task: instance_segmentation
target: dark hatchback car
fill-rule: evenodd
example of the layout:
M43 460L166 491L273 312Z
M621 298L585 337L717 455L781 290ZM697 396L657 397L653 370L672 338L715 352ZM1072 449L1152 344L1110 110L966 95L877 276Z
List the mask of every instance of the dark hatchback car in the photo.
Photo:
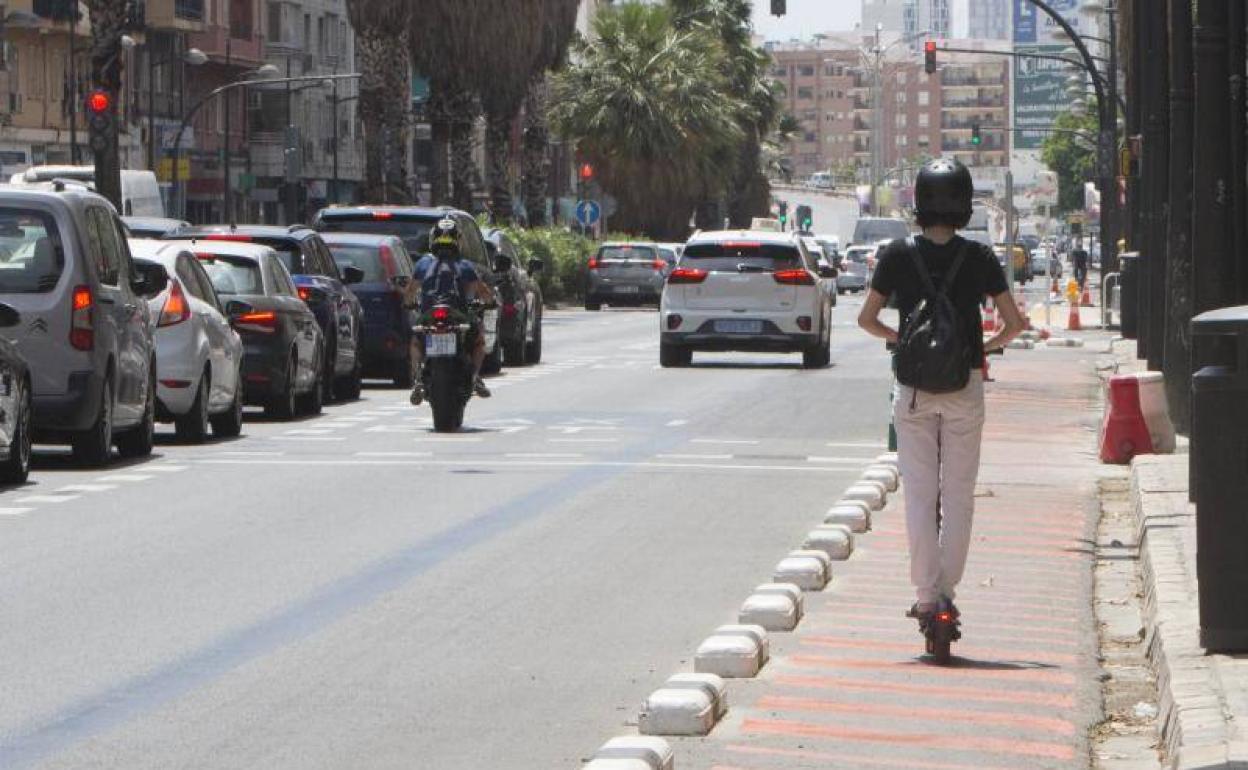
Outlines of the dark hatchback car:
M314 227L322 233L360 233L393 235L402 239L414 262L429 251L429 233L440 220L447 218L455 220L460 232L460 251L463 258L473 263L484 281L495 288L501 279L494 273L485 239L474 218L464 211L448 207L390 206L363 206L335 206L320 210L313 221ZM484 314L485 337L487 357L482 369L485 374L496 373L502 366L502 352L499 333L501 313L494 308Z
M32 448L31 418L33 409L31 383L29 370L16 345L5 338L0 338L0 483L13 484L25 482L28 477ZM22 322L21 314L9 305L0 303L0 329L18 326Z
M362 279L363 275L351 268L340 272L320 234L305 225L293 225L289 227L250 225L212 225L182 229L176 234L176 238L251 243L269 246L276 251L294 280L299 295L312 310L327 341L321 381L324 399L356 399L360 393L363 363L359 354L364 311L358 299L348 286Z
M301 413L314 414L322 411L323 336L316 318L304 301L278 252L267 246L211 241L192 241L187 244L209 276L233 327L243 342L242 374L245 404L263 406L270 415L287 418Z
M404 293L413 272L413 259L399 236L355 233L325 233L324 238L339 269L357 268L364 273L363 280L351 287L363 306L364 320L361 348L364 376L371 378L391 379L397 386L411 388L414 380L409 341L414 318L412 312L403 308Z
M495 285L501 302L499 334L505 362L508 366L540 363L542 354L542 330L543 300L540 287L534 275L545 267L540 259L532 259L523 265L517 248L510 238L500 228L486 232L486 246L490 253L494 272L498 279Z

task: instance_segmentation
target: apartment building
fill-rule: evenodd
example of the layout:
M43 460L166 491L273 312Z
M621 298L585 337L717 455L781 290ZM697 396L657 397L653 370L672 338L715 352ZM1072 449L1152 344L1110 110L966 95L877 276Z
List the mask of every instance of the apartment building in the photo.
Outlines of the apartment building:
M1011 0L966 0L968 4L968 25L967 38L981 40L1012 40L1012 20L1011 16L1012 4Z

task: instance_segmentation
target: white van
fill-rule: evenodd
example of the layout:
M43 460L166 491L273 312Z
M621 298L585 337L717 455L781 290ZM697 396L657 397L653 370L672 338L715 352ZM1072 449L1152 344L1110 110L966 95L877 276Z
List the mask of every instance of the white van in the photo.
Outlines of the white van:
M158 181L153 171L144 170L121 170L122 203L121 216L148 217L165 217L165 211ZM10 184L25 185L45 183L54 179L64 179L86 183L89 187L94 184L94 166L49 165L32 167L11 177Z

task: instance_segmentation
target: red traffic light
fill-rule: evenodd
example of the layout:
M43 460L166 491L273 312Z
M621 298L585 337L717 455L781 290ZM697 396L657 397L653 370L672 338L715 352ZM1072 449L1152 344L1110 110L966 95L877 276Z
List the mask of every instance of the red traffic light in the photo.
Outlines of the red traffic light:
M930 53L935 53L936 49L936 42L932 40L925 41L925 52Z
M108 93L102 90L95 90L88 94L86 101L86 106L90 112L98 114L104 113L110 110L112 104L112 100Z
M594 167L590 164L586 163L586 164L581 165L579 172L580 178L583 180L591 180L594 176Z

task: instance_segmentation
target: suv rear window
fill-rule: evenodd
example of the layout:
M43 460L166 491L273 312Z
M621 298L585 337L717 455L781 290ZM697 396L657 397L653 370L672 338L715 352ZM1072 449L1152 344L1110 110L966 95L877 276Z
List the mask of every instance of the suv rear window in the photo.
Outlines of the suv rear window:
M202 254L197 255L216 292L222 295L264 295L261 273L258 264L247 258L222 255Z
M429 251L429 234L436 223L436 219L393 216L386 218L378 218L371 214L323 216L317 226L322 232L342 232L397 236L402 239L409 253L413 255L422 255Z
M359 268L364 272L364 282L369 283L386 282L389 278L381 261L380 251L377 247L362 245L340 244L328 244L334 260L340 269L352 266Z
M64 253L55 220L50 214L24 209L0 207L0 293L47 293L55 287L64 269Z
M780 270L802 267L801 255L794 245L748 242L691 243L685 248L681 260L682 265L718 272L741 272L743 267L747 270Z
M619 246L603 247L599 249L598 259L605 261L653 261L656 257L655 248L648 246L632 246L625 245Z

